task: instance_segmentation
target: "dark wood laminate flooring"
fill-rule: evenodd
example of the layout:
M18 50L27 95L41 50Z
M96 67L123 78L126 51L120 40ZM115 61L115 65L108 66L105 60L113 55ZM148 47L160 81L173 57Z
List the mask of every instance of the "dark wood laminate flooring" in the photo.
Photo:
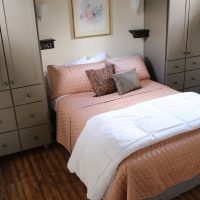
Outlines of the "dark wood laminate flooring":
M87 200L86 195L86 188L75 175L71 174L67 169L66 164L69 158L69 154L61 145L55 144L47 149L43 148L43 147L3 157L0 158L0 200ZM183 195L175 200L200 200L200 186Z

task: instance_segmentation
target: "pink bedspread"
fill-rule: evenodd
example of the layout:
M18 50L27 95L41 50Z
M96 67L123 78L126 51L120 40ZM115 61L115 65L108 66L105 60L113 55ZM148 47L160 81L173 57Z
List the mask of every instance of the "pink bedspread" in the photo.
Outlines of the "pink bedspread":
M77 139L87 120L91 117L101 113L126 107L144 101L176 93L176 91L171 89L168 87L155 82L150 80L141 81L142 85L142 88L126 94L121 96L116 93L111 94L100 97L94 97L94 92L79 93L66 96L59 100L57 110L57 142L65 146L66 149L70 152L72 151Z
M186 181L200 174L200 129L177 136L138 151L132 154L121 163L118 167L117 172L107 193L106 200L141 200L148 197L157 196L168 188L184 181ZM59 101L57 111L57 140L60 144L64 145L66 149L71 152L87 120L91 117L98 114L130 106L140 102L177 93L177 91L173 90L168 87L149 80L144 80L142 83L142 88L124 95L120 96L116 93L100 97L93 97L95 93L80 93L64 97Z

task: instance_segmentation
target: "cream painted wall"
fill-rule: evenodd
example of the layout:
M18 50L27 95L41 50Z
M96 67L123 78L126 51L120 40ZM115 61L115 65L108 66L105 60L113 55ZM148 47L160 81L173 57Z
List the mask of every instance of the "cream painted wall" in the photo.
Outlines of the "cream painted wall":
M42 53L43 67L45 71L48 64L56 64L60 65L64 63L69 60L76 59L86 55L87 56L92 56L99 52L106 52L109 56L114 57L118 57L140 53L143 54L143 39L134 39L128 30L131 29L143 28L144 24L143 25L144 19L143 13L139 15L136 12L131 6L131 0L111 0L111 14L112 34L107 36L93 37L90 38L76 39L73 38L71 12L71 0L41 0L46 3L46 12L44 16L41 21L38 21L40 39L52 38L56 40L55 44L55 48L50 50L43 50ZM40 0L36 0L36 4Z

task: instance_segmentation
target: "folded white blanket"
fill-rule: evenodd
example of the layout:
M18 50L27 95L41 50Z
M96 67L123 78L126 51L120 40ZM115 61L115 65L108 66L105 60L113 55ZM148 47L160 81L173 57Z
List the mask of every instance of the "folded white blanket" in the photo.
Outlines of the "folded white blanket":
M136 151L176 135L196 129L200 127L200 96L199 94L188 92L190 93L181 93L145 102L129 107L95 116L88 120L76 144L68 163L68 167L71 172L76 173L87 187L87 197L92 200L99 200L103 197L120 162L132 153Z

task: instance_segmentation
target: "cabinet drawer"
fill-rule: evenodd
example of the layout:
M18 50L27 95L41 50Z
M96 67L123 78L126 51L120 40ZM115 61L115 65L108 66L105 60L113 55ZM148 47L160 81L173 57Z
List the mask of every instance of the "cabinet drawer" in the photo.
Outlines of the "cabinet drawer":
M192 58L187 58L186 61L186 70L192 70L200 68L200 57L194 57Z
M185 68L185 59L180 59L182 60L178 60L167 62L167 74L172 74L176 73L183 72Z
M197 70L189 71L185 73L185 88L188 88L200 85L200 69Z
M193 92L200 93L200 86L196 86L198 87L187 88L189 89L184 89L184 92Z
M15 117L13 108L10 108L6 109L0 110L0 133L10 131L16 130L17 129Z
M33 102L37 101L41 101L42 100L44 95L43 96L44 92L43 89L43 85L38 85L34 86L26 87L18 89L13 89L12 93L13 95L14 105L20 105Z
M47 113L46 106L44 102L40 102L38 103L34 103L26 105L16 107L16 114L19 128L23 128L28 127L39 124L45 123L48 121L47 117Z
M31 128L25 129L19 131L22 147L23 151L24 150L32 148L39 146L45 145L51 143L50 132L49 134L49 129L48 125L44 125L35 127Z
M12 131L14 132L9 132L2 134L0 134L0 156L7 155L5 154L9 154L20 151L21 149L20 145L19 138L17 131Z
M176 90L181 90L183 89L184 81L184 73L179 73L177 74L167 75L166 80L166 85Z
M0 93L0 109L5 108L12 107L12 101L10 91L3 91L1 92Z

